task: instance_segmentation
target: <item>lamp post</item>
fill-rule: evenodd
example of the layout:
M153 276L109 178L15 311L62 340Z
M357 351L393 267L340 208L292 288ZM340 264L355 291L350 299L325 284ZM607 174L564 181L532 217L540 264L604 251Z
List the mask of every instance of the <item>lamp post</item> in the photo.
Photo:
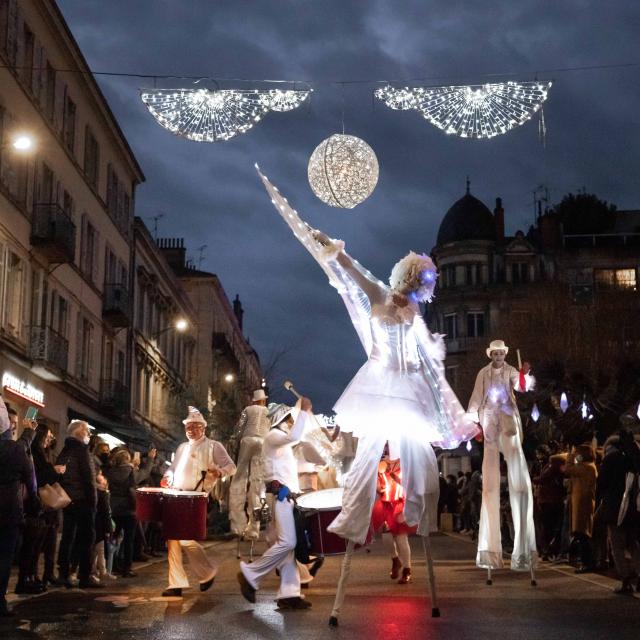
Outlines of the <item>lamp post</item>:
M174 330L179 333L183 333L190 327L187 319L179 317L170 325L153 334L152 334L151 338L155 340L161 335L169 331Z

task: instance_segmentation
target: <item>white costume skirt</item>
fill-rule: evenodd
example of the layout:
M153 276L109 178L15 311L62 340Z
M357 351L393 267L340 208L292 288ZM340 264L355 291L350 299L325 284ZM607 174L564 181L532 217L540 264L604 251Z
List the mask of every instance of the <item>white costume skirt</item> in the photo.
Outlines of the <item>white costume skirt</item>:
M336 421L344 431L353 432L354 436L361 437L365 434L398 438L407 438L447 448L455 448L462 442L471 438L478 432L476 425L468 418L458 400L439 370L433 374L425 366L408 370L400 370L386 367L378 360L370 359L360 368L335 405Z

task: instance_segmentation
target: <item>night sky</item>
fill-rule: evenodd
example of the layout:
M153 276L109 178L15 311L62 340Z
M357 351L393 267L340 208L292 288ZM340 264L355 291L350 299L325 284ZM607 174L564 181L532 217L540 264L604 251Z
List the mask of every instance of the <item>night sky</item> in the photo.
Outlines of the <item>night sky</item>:
M312 225L346 241L348 251L383 280L406 251L430 252L443 214L464 192L466 175L471 178L471 193L493 209L497 195L503 198L508 233L527 229L533 220L532 190L541 183L549 186L552 204L583 187L623 209L640 209L637 187L640 156L638 106L640 102L639 67L562 72L551 69L636 63L640 4L626 0L544 2L472 1L236 0L59 0L59 5L92 70L221 78L309 80L314 88L311 103L289 113L270 113L249 132L228 142L212 144L184 141L158 126L139 99L138 89L153 86L153 81L101 76L97 78L148 179L137 191L136 213L153 229L152 215L164 214L159 223L159 237L184 237L192 259L198 264L198 247L207 244L200 267L218 274L231 300L238 292L245 306L245 332L266 365L280 352L285 352L269 382L274 398L292 399L280 386L286 376L315 401L316 410L328 411L365 358L340 298L273 209L253 169L255 161ZM494 80L532 80L537 78L556 80L544 109L548 132L546 150L538 142L536 119L496 139L477 141L446 136L415 112L392 111L371 98L375 84L335 84L340 81L425 78L422 84L476 84ZM380 165L380 180L371 198L350 212L328 207L315 198L307 182L307 159L325 137L340 131L343 98L346 133L361 137L375 149ZM189 80L157 80L158 88L192 87ZM222 88L252 88L263 84L220 81Z

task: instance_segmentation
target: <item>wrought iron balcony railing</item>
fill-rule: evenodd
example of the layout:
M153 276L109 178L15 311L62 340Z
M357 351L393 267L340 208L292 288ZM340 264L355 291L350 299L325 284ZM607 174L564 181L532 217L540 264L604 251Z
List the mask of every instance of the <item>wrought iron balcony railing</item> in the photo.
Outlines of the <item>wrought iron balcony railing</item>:
M56 203L40 203L34 205L31 235L31 244L51 262L58 263L74 263L75 255L76 232L74 223L68 214Z
M103 302L103 316L114 328L123 327L127 327L131 325L132 312L131 308L129 291L124 285L117 283L108 283L104 285Z
M29 329L29 352L31 359L41 364L47 369L51 369L57 373L68 371L68 355L69 345L67 340L62 336L49 327L31 326Z

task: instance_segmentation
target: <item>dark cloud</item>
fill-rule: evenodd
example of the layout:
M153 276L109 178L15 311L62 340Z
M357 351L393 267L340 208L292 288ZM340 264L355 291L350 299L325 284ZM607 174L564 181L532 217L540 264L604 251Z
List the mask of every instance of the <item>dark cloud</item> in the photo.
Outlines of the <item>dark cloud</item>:
M138 99L138 89L153 82L100 76L99 81L148 178L137 194L137 214L149 218L161 210L160 235L185 237L194 258L200 245L208 245L202 267L218 273L231 298L239 292L246 308L246 331L262 357L290 348L279 365L279 377L291 377L299 388L315 397L320 408L327 411L363 360L362 350L340 300L310 256L300 247L272 208L252 168L256 161L310 223L346 240L350 252L384 280L396 260L409 250L430 251L444 212L464 193L464 179L470 174L473 193L492 208L496 196L503 196L509 231L527 227L533 219L532 190L541 182L549 185L553 202L583 187L624 208L638 208L637 178L640 150L636 112L640 97L637 69L545 73L545 69L632 62L640 14L637 4L619 0L604 3L588 0L509 2L346 0L230 0L135 0L58 0L61 8L92 69L224 77L317 80L311 105L286 114L269 114L250 133L223 144L196 144L176 138L158 126ZM518 79L551 78L557 80L545 109L549 133L546 150L538 144L536 121L488 142L447 137L414 112L395 112L371 101L372 85L335 85L334 80L430 77L429 83L486 82L485 74L522 71ZM314 197L306 181L308 155L323 138L341 129L343 95L346 131L367 140L377 153L381 168L379 185L367 203L349 212L327 208ZM160 81L159 86L188 86L188 81Z

